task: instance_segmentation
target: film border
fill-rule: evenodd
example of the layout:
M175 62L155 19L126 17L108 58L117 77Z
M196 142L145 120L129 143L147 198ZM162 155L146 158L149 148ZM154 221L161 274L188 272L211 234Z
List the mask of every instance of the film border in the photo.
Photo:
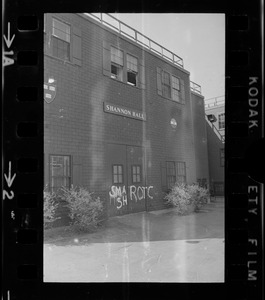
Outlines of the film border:
M226 267L225 284L192 285L192 288L182 284L170 285L105 285L107 289L100 289L94 284L80 284L68 285L44 284L42 280L43 268L42 255L43 231L42 227L43 145L43 33L43 13L55 10L61 12L81 11L77 3L73 10L71 4L67 0L63 11L60 3L56 4L50 1L35 6L31 1L6 1L4 8L4 65L3 140L3 211L4 243L3 247L4 263L4 299L22 299L26 296L32 299L66 299L70 295L108 298L109 291L115 291L117 298L132 298L147 289L151 294L164 296L170 292L191 299L202 293L206 298L231 296L235 299L261 299L263 275L264 276L262 249L263 202L263 185L253 179L247 168L246 153L253 143L264 137L262 113L263 89L263 74L261 68L261 14L260 9L263 2L233 1L214 6L206 1L197 6L193 3L181 1L179 7L163 6L158 0L144 9L142 4L138 11L167 12L189 12L226 13L226 121L226 207ZM111 9L107 3L97 3L88 7L87 11L103 11ZM245 107L247 114L234 115L236 105ZM123 11L131 10L119 4L114 10ZM22 97L18 99L17 92L20 88ZM20 101L24 97L33 101ZM254 101L248 99L258 99L256 106ZM234 206L239 202L241 207Z

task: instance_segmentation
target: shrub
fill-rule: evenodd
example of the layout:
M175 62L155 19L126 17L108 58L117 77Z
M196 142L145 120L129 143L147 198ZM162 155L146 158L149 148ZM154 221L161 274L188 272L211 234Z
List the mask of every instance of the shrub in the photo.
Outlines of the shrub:
M53 222L61 217L56 217L56 212L58 205L58 203L56 203L56 194L54 193L52 193L46 190L46 187L44 190L44 208L43 206L44 212L44 228L48 228L52 226L52 222Z
M79 231L86 231L94 227L98 227L100 213L102 212L103 208L102 202L99 197L92 197L93 192L92 194L84 188L80 187L73 187L73 185L70 189L62 188L62 193L60 197L67 202L67 206L69 209L69 216L71 220L70 226Z
M179 215L185 215L191 212L192 211L191 202L191 196L188 192L184 184L175 184L171 189L167 195L165 197L166 203L172 205L176 207L176 210Z
M182 183L180 184L176 183L165 197L166 203L172 205L176 207L176 210L179 215L186 215L199 210L206 202L207 204L208 195L208 191L204 188L200 187L196 184L191 185L187 185Z
M209 191L206 189L196 184L191 185L187 186L187 188L191 196L192 206L193 204L194 210L196 213L202 206L206 204L209 197Z

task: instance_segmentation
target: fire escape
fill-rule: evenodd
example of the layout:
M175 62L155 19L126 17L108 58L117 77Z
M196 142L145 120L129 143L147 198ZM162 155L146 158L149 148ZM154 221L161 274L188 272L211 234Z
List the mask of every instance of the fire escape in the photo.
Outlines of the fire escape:
M214 123L218 120L217 119L214 114L207 113L207 111L208 109L224 107L225 101L225 100L224 96L218 96L218 97L207 99L205 101L205 108L206 114L205 116L206 120L211 127L212 129L218 137L222 142L223 143L225 143L225 135L224 130L220 131L215 125Z
M224 131L222 132L216 127L214 123L218 120L217 119L214 114L207 114L207 112L205 114L205 119L208 123L214 132L222 142L223 143L225 143L225 136ZM221 96L217 97L205 100L205 110L207 111L207 109L214 108L222 106L224 106L225 101L224 100L224 96ZM191 81L190 82L190 90L196 93L201 94L201 86Z

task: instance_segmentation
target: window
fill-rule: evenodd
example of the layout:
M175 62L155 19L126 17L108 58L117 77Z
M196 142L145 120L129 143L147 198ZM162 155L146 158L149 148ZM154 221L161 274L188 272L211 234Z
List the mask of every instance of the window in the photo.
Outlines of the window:
M186 167L185 162L178 162L176 163L177 171L177 182L182 183L186 183Z
M171 161L167 161L166 164L167 183L168 190L169 189L176 183L176 173L175 162Z
M53 39L52 46L52 55L58 58L65 60L70 60L70 26L62 22L55 19L53 19L52 26L52 35Z
M172 76L172 99L178 102L180 102L180 85L179 78L178 78L174 76Z
M122 81L123 79L123 64L124 66L123 59L123 52L113 47L111 47L111 77Z
M50 158L50 186L52 191L54 191L62 187L63 186L69 188L71 183L70 159L70 156L55 155L51 155Z
M170 78L170 74L164 71L163 73L162 86L163 95L166 97L171 98L171 89Z
M53 14L48 13L44 15L44 54L62 60L66 63L70 62L75 65L82 66L82 33L81 29L77 27L72 24L68 24L53 17ZM62 13L59 18L65 18Z
M141 181L141 166L139 165L133 165L132 168L132 182L135 183L140 183Z
M176 182L181 183L186 183L186 167L185 162L179 162L171 161L167 161L166 164L167 187L168 189L172 187Z
M145 89L146 86L145 81L145 73L144 60L136 57L130 54L125 50L124 51L118 47L112 46L108 41L103 41L102 57L103 59L102 64L103 70L103 75L111 78L116 79L133 87L142 88L140 89Z
M220 150L220 166L223 167L225 166L225 155L224 148L223 148L221 149Z
M128 54L127 55L127 83L128 83L135 86L137 85L137 81L138 67L138 63L137 58L134 57Z
M185 102L185 93L184 80L175 76L164 70L163 70L159 67L157 67L157 91L159 95L177 102L184 104Z
M219 129L224 129L225 127L225 113L221 113L223 114L219 114L218 117L218 123Z
M122 184L123 182L123 165L113 165L112 168L113 184Z

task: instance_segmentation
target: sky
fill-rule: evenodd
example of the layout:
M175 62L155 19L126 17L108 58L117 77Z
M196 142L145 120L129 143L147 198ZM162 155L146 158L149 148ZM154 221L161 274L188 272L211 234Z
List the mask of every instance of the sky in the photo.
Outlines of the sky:
M184 68L190 72L190 80L200 85L205 100L225 95L225 14L174 14L170 13L166 14L134 14L110 14L112 15L145 35L182 58L184 62Z

